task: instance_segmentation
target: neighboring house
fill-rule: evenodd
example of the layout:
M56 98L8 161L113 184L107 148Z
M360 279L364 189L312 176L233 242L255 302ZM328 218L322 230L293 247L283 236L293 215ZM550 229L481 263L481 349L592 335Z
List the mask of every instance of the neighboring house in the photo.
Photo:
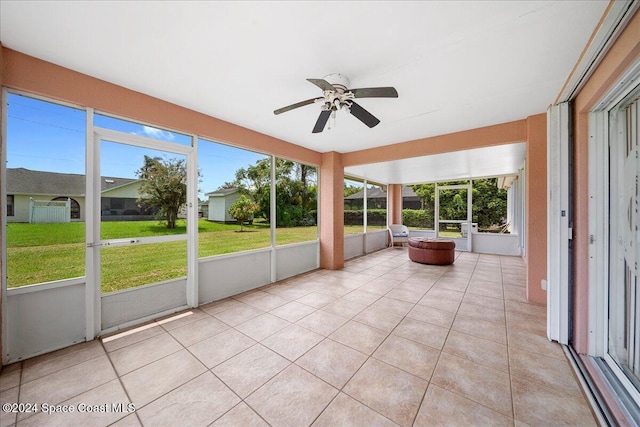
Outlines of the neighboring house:
M222 189L204 194L208 197L208 215L206 216L208 220L218 222L237 222L234 218L229 215L229 209L236 200L240 198L241 194L240 190L234 187L230 188Z
M199 218L208 218L209 208L209 202L210 201L206 200L204 201L200 201L198 204L198 208Z
M410 186L402 186L402 209L423 209L422 205L422 201L420 197L414 192Z
M122 178L102 177L101 182L101 217L118 216L128 216L153 215L152 211L146 210L140 206L137 200L139 196L139 189L141 184L141 180L128 179Z
M32 198L36 200L65 200L70 199L71 209L71 221L85 221L85 191L85 175L77 174L70 174L36 171L23 168L7 169L7 222L29 222L29 200ZM139 216L150 214L138 205L137 201L139 194L140 180L135 179L111 177L101 177L101 215L105 217Z
M387 192L378 187L375 187L367 189L367 205L368 209L385 209L387 206ZM412 189L408 186L402 186L403 209L421 209L421 202L420 197L416 195ZM364 188L358 192L344 198L345 209L352 210L358 210L363 208Z

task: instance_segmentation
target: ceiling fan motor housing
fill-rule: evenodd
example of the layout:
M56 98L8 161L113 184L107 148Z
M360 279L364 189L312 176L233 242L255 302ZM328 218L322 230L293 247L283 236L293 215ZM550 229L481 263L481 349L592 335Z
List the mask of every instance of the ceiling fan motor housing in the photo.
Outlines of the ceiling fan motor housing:
M349 110L350 104L345 101L354 99L353 93L347 92L350 83L347 77L341 74L334 73L325 76L323 79L335 87L335 91L330 90L324 91L324 101L323 110L337 111L341 109Z
M344 93L350 85L350 83L347 77L341 74L333 73L335 74L326 75L323 79L327 82L333 85L340 93Z

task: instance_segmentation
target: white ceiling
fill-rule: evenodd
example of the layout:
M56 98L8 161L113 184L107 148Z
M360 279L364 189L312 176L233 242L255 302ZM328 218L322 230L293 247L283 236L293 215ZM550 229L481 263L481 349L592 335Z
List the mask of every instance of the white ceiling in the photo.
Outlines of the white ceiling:
M0 1L0 40L4 46L319 152L336 151L342 153L512 121L543 112L554 101L607 6L609 1L352 1L213 2L161 1L116 2L112 1ZM310 105L276 116L274 109L321 95L321 91L305 79L320 78L335 72L349 77L352 87L395 86L399 99L363 99L358 102L382 121L371 130L346 112L339 112L331 129L319 134L310 133L319 113L320 105ZM380 182L425 182L424 168L413 160L352 169ZM460 157L448 155L447 162L424 159L444 177L451 164L464 163L470 167L455 174L470 174L476 157L459 152ZM490 151L483 157L498 170L507 159Z
M526 143L517 143L484 148L467 150L386 162L362 165L345 168L345 174L382 183L400 183L407 184L487 177L517 175L520 168L522 168L526 149Z

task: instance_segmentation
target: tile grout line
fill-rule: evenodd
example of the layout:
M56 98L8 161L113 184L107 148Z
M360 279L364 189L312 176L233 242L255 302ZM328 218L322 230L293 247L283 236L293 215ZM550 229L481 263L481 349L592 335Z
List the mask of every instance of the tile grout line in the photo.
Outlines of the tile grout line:
M23 386L22 379L24 371L24 365L23 361L20 361L21 366L20 367L19 383L18 388L18 392L17 403L20 403L20 400ZM16 412L15 416L14 417L14 425L17 426L18 424L18 416L20 412Z
M96 338L99 340L105 354L116 376L121 387L130 403L134 403L131 397L122 380L121 376L116 369L114 364L110 356L108 351L107 351L101 338ZM143 424L138 413L138 409L137 407L134 413L137 419L141 426L143 426ZM110 424L113 424L127 417L125 416L116 421Z
M502 289L504 310L505 316L505 327L507 346L507 360L508 364L509 384L511 397L512 411L512 418L514 425L516 422L516 407L514 398L513 385L513 376L511 362L511 347L509 344L509 326L507 320L507 305L506 300L504 294L504 274L502 266L502 258L500 258L501 285Z
M446 335L443 341L442 348L439 350L437 359L434 365L433 370L429 379L427 386L419 403L418 408L411 424L413 426L417 420L420 410L425 402L426 395L429 389L432 384L432 380L435 373L444 349L444 347L453 327L461 302L460 302L450 326L449 327ZM436 285L443 275L441 274L432 285L431 289Z

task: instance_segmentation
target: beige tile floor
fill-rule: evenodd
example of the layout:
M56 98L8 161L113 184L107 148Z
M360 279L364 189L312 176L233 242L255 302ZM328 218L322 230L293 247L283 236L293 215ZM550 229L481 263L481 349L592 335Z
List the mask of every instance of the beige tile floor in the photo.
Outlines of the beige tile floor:
M0 414L0 427L45 425L122 426L309 426L405 426L440 425L481 426L596 425L593 417L561 348L545 339L546 308L525 302L525 266L519 258L459 253L453 266L429 266L409 262L405 248L392 248L349 261L342 271L316 271L146 324L138 328L5 367L0 375L0 401L51 404L50 410L74 409L75 413Z

